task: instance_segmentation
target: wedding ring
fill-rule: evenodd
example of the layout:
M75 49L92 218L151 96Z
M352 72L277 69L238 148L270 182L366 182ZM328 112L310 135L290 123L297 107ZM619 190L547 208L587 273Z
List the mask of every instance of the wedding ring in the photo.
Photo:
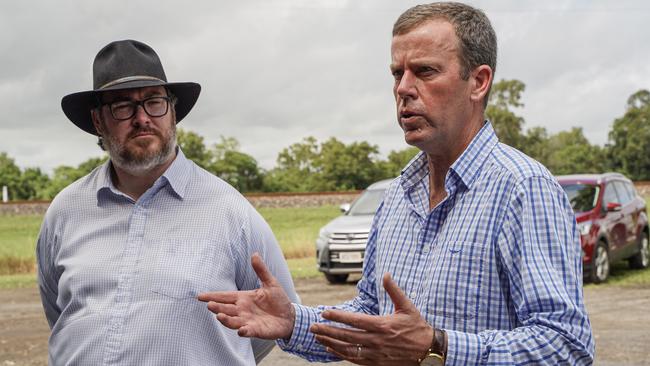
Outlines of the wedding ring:
M361 344L357 344L357 349L356 358L360 358L360 355L362 346Z

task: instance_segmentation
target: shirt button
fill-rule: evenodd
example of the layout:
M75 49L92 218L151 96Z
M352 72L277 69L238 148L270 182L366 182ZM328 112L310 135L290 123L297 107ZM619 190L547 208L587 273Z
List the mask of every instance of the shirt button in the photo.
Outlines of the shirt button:
M411 299L415 299L417 297L417 293L415 292L411 292L410 295Z
M423 250L424 253L429 253L430 250L429 247L424 247Z

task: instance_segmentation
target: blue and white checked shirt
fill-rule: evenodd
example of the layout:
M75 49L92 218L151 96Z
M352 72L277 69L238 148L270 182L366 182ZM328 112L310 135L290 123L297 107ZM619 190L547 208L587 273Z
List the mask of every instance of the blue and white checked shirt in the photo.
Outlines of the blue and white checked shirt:
M257 250L295 302L297 298L284 258L270 229L263 219L234 188L189 161L179 149L176 159L164 174L136 202L116 189L111 181L109 162L65 189L54 199L44 219L37 247L39 285L46 316L52 330L49 342L49 364L57 365L255 365L254 353L259 356L269 351L274 342L246 339L221 325L196 296L199 292L254 289L260 285L250 263L250 256Z
M451 167L445 179L446 199L429 211L429 176L426 156L421 152L389 187L374 220L367 247L362 279L358 285L358 297L335 308L376 315L392 314L394 307L381 282L382 273L389 272L432 326L446 330L448 337L447 365L505 365L518 364L579 365L592 363L594 347L590 324L583 304L581 250L573 212L564 192L550 173L540 164L515 149L499 143L491 124L487 122L463 153ZM307 330L312 322L325 322L319 314L328 307L311 308L296 304L296 324L290 341L277 343L286 350L311 360L334 360Z

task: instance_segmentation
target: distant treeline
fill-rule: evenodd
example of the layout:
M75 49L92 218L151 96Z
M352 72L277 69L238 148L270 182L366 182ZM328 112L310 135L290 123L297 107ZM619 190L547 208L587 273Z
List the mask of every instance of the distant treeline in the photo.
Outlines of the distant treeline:
M204 168L225 180L242 192L307 192L360 190L377 180L397 176L403 167L419 151L412 147L390 152L385 160L380 157L378 146L365 141L346 144L333 137L322 143L310 136L285 148L278 154L275 167L269 170L261 169L253 157L241 151L238 141L234 138L221 136L219 142L207 147L203 137L194 132L178 129L178 142L186 156ZM650 91L641 90L629 96L625 114L613 121L606 146L592 145L583 134L582 128L575 128L550 135L545 128L537 127L524 131L525 119L515 113L524 104L520 101L526 85L519 80L501 80L493 85L486 113L494 126L500 141L515 147L543 163L555 174L592 173L615 171L623 173L634 180L650 180ZM11 157L2 151L0 155L0 186L8 186L11 200L51 199L63 188L86 174L108 158L90 158L76 167L61 165L49 176L37 168L20 169Z

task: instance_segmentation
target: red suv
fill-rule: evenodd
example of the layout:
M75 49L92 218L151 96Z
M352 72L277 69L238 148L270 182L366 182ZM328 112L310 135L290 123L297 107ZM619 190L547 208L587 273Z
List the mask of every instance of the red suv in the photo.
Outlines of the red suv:
M557 180L566 192L576 215L576 219L581 239L584 272L584 276L589 280L595 283L603 282L608 278L610 270L610 263L622 259L627 259L631 268L647 268L649 263L648 222L645 200L636 191L632 182L623 175L616 173L606 173L604 174L574 175L556 176Z

